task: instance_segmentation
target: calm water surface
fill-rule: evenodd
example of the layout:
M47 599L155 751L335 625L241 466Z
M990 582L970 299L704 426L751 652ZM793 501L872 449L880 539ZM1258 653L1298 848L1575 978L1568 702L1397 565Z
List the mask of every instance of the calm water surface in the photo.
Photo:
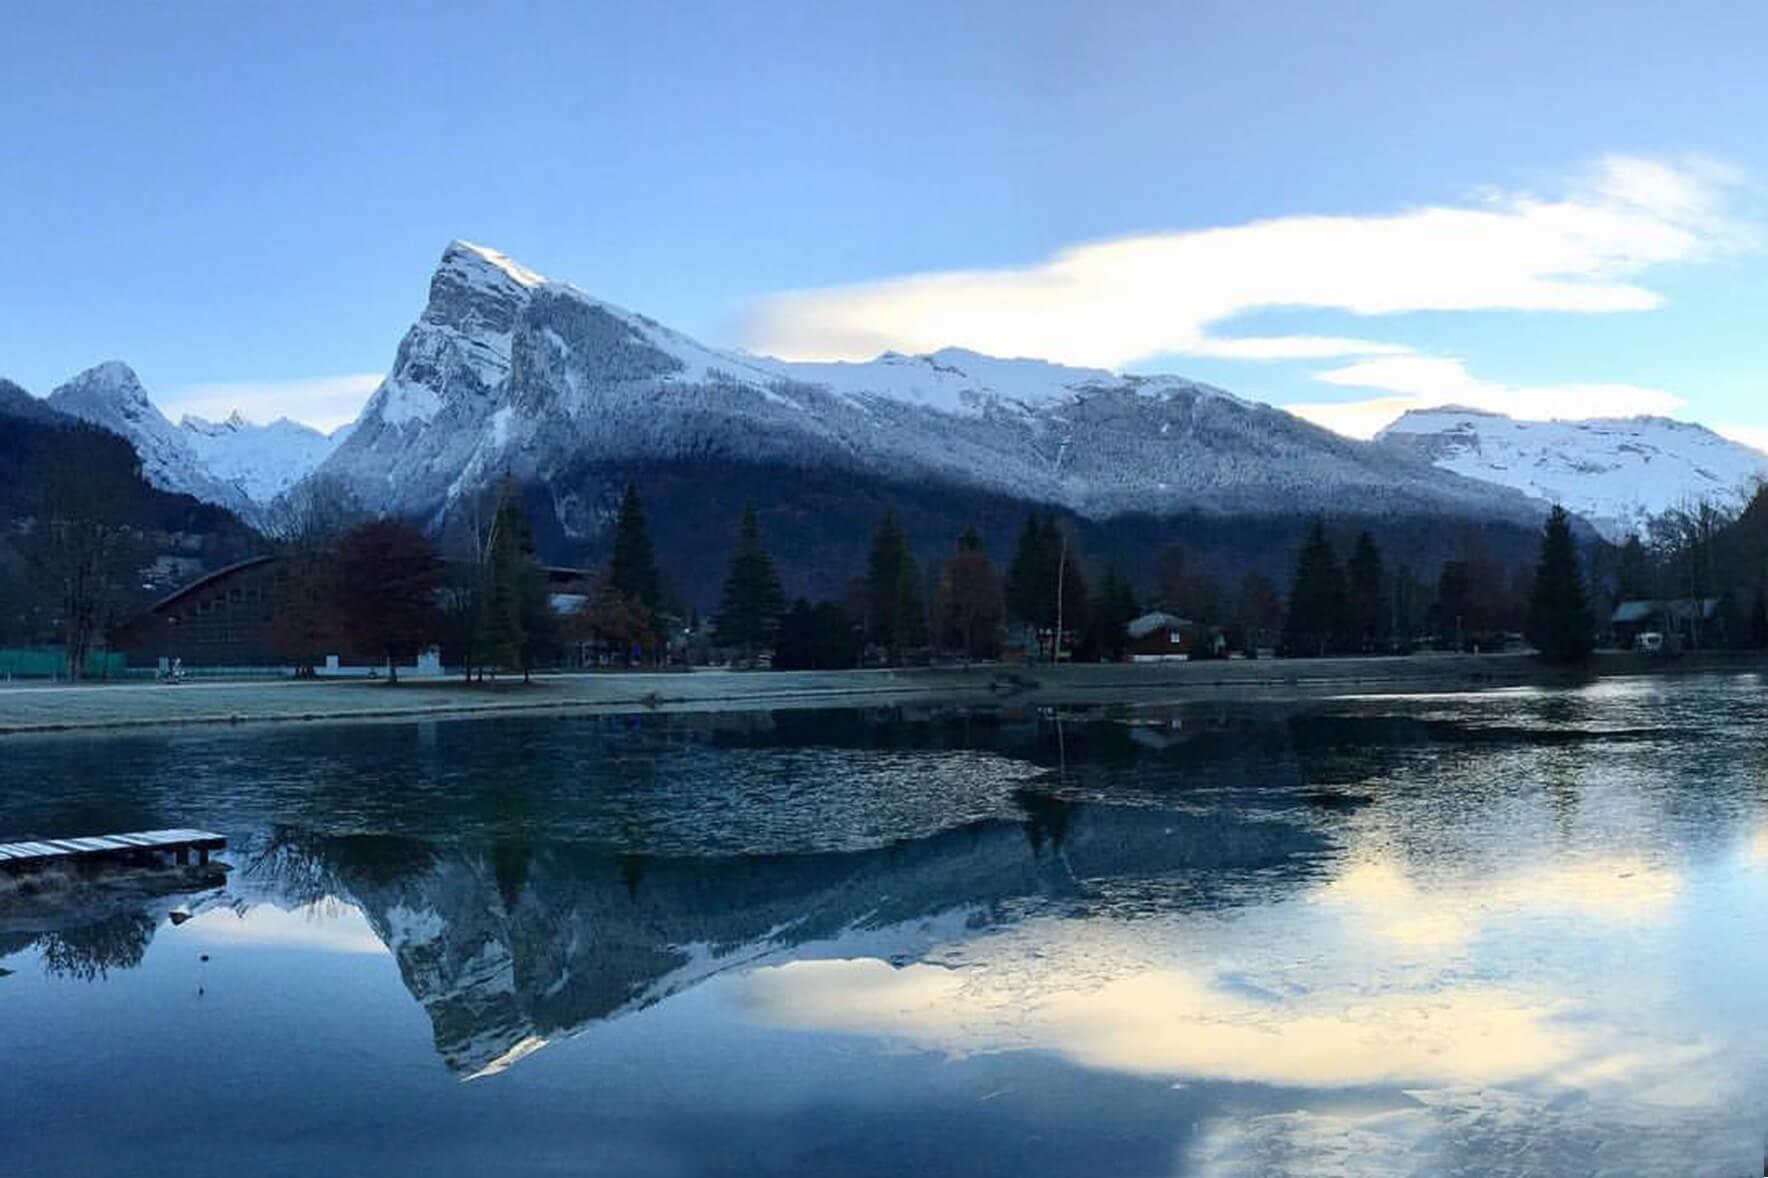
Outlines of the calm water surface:
M225 884L174 896L136 887L32 897L0 892L0 1160L15 1174L1102 1175L1760 1175L1768 1113L1768 690L1754 676L1604 682L1591 688L1282 705L1188 705L1073 712L945 709L457 722L0 741L0 837L55 836L194 824L228 834Z

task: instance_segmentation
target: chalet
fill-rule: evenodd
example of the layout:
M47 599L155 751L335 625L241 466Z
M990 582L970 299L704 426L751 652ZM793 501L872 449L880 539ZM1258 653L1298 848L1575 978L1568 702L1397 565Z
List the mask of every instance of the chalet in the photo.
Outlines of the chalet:
M1653 600L1634 600L1621 602L1610 617L1616 644L1624 649L1638 648L1640 634L1656 633L1662 636L1666 649L1695 649L1716 644L1722 639L1723 623L1720 613L1721 599L1709 597Z
M1194 621L1157 610L1142 615L1128 623L1126 628L1128 637L1127 651L1132 661L1141 662L1186 660L1203 652L1211 639L1207 630Z

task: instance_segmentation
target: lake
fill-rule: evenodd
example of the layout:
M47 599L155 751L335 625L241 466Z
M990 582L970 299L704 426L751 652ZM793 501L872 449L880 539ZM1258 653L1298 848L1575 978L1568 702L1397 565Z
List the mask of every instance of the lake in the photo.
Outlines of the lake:
M0 900L0 1160L15 1174L1016 1175L1759 1175L1768 1123L1768 693L1757 676L1708 675L1454 695L1056 710L1013 706L264 727L0 741L0 840L199 825L228 835L226 883L168 895L140 882Z

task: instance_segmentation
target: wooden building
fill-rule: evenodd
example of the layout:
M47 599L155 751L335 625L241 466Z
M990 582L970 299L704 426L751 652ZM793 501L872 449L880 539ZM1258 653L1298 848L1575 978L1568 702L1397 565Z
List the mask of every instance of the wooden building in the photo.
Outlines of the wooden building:
M1200 652L1209 639L1209 633L1195 621L1157 610L1134 619L1126 627L1128 637L1127 652L1132 661L1142 662L1187 660Z
M191 667L266 666L286 661L274 650L273 621L277 602L287 575L286 564L280 556L262 555L235 563L200 578L163 597L111 635L111 648L123 653L129 667L153 667L162 659L180 659Z

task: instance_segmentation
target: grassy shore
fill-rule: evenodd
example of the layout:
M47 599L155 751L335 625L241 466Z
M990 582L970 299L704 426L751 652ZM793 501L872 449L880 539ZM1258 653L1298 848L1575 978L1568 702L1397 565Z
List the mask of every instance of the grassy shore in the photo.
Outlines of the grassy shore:
M514 681L472 686L457 680L409 680L396 686L366 681L187 681L176 685L144 682L0 687L0 735L187 725L397 719L556 712L706 711L773 708L865 706L914 702L986 703L1007 700L1040 704L1128 703L1211 698L1268 698L1465 691L1538 684L1568 684L1608 676L1768 669L1768 661L1757 655L1706 655L1670 661L1610 653L1577 670L1553 669L1526 655L1437 655L1412 657L1023 667L999 665L818 672L744 672L592 673L538 677L530 686Z

